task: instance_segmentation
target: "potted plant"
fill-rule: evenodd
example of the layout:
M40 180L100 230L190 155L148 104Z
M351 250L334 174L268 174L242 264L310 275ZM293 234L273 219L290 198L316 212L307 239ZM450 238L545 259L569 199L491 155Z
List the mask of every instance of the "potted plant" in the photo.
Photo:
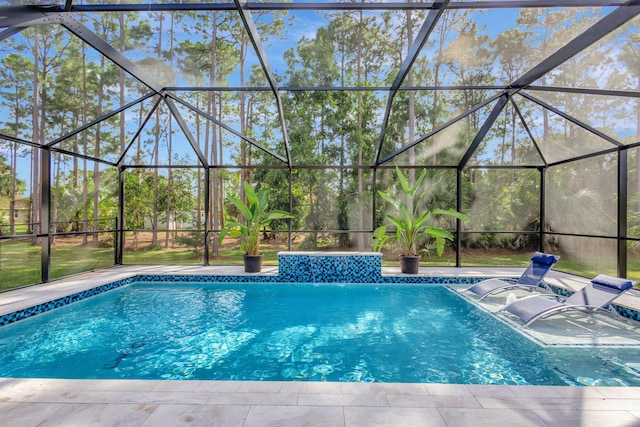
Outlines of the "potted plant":
M395 242L400 253L400 264L402 273L417 274L422 252L435 248L436 254L440 257L444 250L445 240L453 240L453 235L445 229L430 223L430 217L440 215L456 218L467 222L469 217L452 209L445 210L441 209L428 210L422 211L428 188L421 188L426 175L425 169L411 187L408 180L397 166L396 172L401 188L400 198L396 199L388 192L378 191L379 196L392 205L396 212L385 216L386 220L396 228ZM380 251L390 238L386 234L387 227L383 225L374 230L372 243L374 251ZM421 236L426 236L430 241L427 247L418 249L418 241Z
M263 254L259 253L260 245L260 240L259 236L262 229L270 224L272 220L294 218L294 216L288 212L281 210L268 210L269 196L269 190L265 188L256 192L248 182L244 182L244 188L247 201L246 203L240 198L229 196L228 199L239 211L244 219L238 221L231 219L227 220L225 227L221 231L218 239L219 245L227 234L233 237L241 236L241 248L244 252L244 262L245 272L257 272L261 271Z

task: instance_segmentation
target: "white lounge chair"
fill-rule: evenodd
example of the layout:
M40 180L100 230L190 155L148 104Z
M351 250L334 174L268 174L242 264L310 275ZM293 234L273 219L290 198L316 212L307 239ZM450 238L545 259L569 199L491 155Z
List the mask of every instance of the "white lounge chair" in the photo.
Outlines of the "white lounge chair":
M521 319L527 327L539 319L548 317L552 315L569 311L581 311L591 313L601 310L609 310L617 315L610 303L620 295L633 287L635 283L630 280L608 276L602 274L591 280L589 284L563 301L559 296L537 295L525 297L505 306L503 310L513 314Z
M539 252L535 252L531 259L531 263L523 273L520 278L516 280L502 279L495 278L484 280L473 285L466 290L473 293L478 296L480 300L490 295L515 288L519 288L531 290L539 288L539 285L547 274L559 259L559 256Z

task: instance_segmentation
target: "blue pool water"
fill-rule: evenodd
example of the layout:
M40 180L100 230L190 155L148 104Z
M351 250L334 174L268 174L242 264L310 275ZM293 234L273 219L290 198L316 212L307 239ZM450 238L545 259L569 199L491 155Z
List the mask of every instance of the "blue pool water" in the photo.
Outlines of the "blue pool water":
M421 382L487 384L584 385L640 385L640 372L633 368L640 349L543 349L444 287L415 285L373 285L187 284L136 283L0 328L0 377L263 380Z

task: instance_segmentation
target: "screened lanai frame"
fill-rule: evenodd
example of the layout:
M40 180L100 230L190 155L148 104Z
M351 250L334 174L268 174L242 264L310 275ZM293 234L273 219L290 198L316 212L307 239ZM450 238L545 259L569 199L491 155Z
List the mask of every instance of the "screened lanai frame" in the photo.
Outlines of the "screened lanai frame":
M539 229L530 233L539 234L540 250L546 238L557 236L612 240L616 247L616 274L627 276L627 244L640 238L628 236L628 201L629 151L638 150L640 141L624 143L543 99L546 93L569 93L639 100L640 91L633 89L612 89L548 86L540 79L640 15L640 1L554 1L515 0L510 1L481 1L400 3L396 2L351 3L277 2L254 3L237 1L225 3L82 4L71 1L59 5L41 4L2 6L0 42L31 26L59 24L148 88L148 93L42 145L36 141L0 133L1 139L38 148L40 152L40 232L36 235L42 239L42 281L48 281L51 267L51 155L57 153L119 169L119 214L113 229L118 236L113 263L122 264L125 230L122 226L126 215L124 199L126 170L198 168L204 172L204 264L209 262L209 239L217 230L209 222L210 175L216 170L231 169L241 170L280 169L288 172L289 203L292 203L293 171L304 169L370 171L373 188L378 188L378 174L396 166L395 162L414 148L441 135L481 109L487 110L482 122L454 165L409 164L402 159L401 166L408 169L450 170L455 173L456 209L464 211L463 173L473 170L531 170L539 174ZM341 11L376 12L387 11L423 11L425 18L410 46L403 53L403 59L391 85L338 86L334 85L281 86L270 64L273 58L265 47L253 14L263 11ZM602 7L611 9L551 53L545 56L532 68L503 84L489 85L418 85L407 82L410 72L443 15L452 10L474 10L523 9L541 7L557 8ZM197 86L170 86L153 78L149 72L124 55L76 18L77 14L129 12L213 11L236 13L241 20L255 55L254 61L263 71L263 85ZM377 92L386 97L386 106L380 115L380 128L372 162L355 165L297 164L292 154L290 133L282 97L285 92ZM161 105L184 134L199 165L131 163L124 163L124 156L111 160L72 151L63 142L143 102L153 102L153 111ZM617 160L615 236L596 232L592 234L558 232L546 227L547 201L547 176L550 169L602 156L614 156ZM494 91L481 101L420 136L415 135L389 150L385 141L391 117L404 94L432 91L481 91ZM183 99L179 94L198 91L214 91L218 93L268 93L272 98L272 110L279 124L282 146L276 149L253 135L246 135ZM559 159L550 159L543 151L519 106L523 103L535 105L609 144L607 148L585 153L571 153ZM261 165L236 164L212 165L202 151L184 115L187 110L197 113L266 155L271 161ZM474 156L506 108L510 108L514 117L521 123L521 132L530 138L541 162L537 164L488 165ZM373 190L371 204L371 223L359 229L325 231L371 234L379 202ZM457 266L463 265L461 240L464 233L481 233L481 230L463 230L459 221L456 225L455 262ZM317 232L312 229L294 230L288 227L290 248L292 232ZM511 233L523 230L491 230L495 233ZM129 139L129 148L136 137ZM141 133L144 123L135 133Z

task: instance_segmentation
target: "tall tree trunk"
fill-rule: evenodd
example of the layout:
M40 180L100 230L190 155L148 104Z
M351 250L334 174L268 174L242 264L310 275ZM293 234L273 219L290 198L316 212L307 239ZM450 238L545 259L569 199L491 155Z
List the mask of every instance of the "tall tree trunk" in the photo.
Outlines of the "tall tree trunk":
M357 95L357 122L358 126L357 145L357 164L358 168L357 173L357 226L359 230L363 230L364 226L364 216L366 211L363 207L364 179L362 165L363 167L363 140L364 134L362 113L363 107L363 95L360 90ZM363 18L363 13L360 9L359 14L357 53L357 86L362 86L362 66L363 30L364 25ZM356 233L356 247L358 251L364 251L364 235L361 233Z
M136 140L136 150L135 159L139 159L141 156L141 137L139 134ZM133 244L135 248L138 243L138 227L140 227L140 224L136 224L136 228L133 233ZM138 123L142 123L144 119L143 109L140 107L139 112ZM125 207L125 212L123 220L123 230L127 230L127 223L126 204ZM134 172L138 182L140 181L141 172L138 168ZM142 228L144 228L144 219L143 221ZM126 238L126 232L125 234L125 240Z
M154 183L153 196L152 229L152 245L154 246L158 244L158 185L159 180L158 175L158 168L156 167L153 170ZM160 136L160 122L161 116L158 108L155 113L156 118L154 130L154 139L155 141L153 157L155 166L158 166L159 162ZM162 57L162 45L163 23L162 15L160 15L158 35L159 35L158 43L156 52L158 61L160 61Z
M92 229L94 232L100 229L99 225L100 179L99 162L93 162L93 215L94 223ZM102 78L100 78L99 82L97 106L96 107L96 117L102 117L102 105L104 98L104 93L105 86ZM101 141L101 123L96 124L96 135L94 147L94 155L96 158L100 158ZM108 67L104 55L101 58L101 69L105 71ZM92 238L93 242L97 243L99 239L99 233L93 233Z
M86 159L83 159L83 172L82 211L83 211L82 218L83 225L82 230L87 233L88 230L88 211L89 207L88 186L88 163ZM87 245L88 238L87 234L83 234L83 244ZM84 146L86 152L87 150L87 142L85 137Z
M542 145L539 150L544 154L546 151L547 145L550 141L549 134L549 114L547 108L542 108L543 118L543 136ZM540 53L542 58L547 58L548 54L548 44L551 30L547 27L545 27L545 32L543 37L541 53ZM543 75L541 78L541 86L547 86L547 76ZM540 226L544 227L544 223Z
M53 191L53 199L51 205L51 225L55 234L56 230L56 223L58 220L58 199L60 180L60 157L59 153L52 153L52 162L53 164L51 169L54 180L52 187ZM50 241L52 243L54 243L54 236L51 236Z
M83 170L82 193L82 225L81 230L86 233L88 230L88 187L87 182L88 178L87 173L87 160L83 158ZM82 99L82 109L81 113L83 122L87 123L87 106L88 102L87 91L87 78L86 55L86 49L84 43L82 46L82 59L83 63L82 72L82 92L83 90ZM88 155L88 147L87 132L83 132L82 135L83 154ZM87 234L82 234L82 244L86 246L88 239Z
M442 65L442 57L444 50L448 32L451 31L451 25L453 18L449 18L448 14L444 14L441 20L439 37L437 37L438 43L437 51L436 51L434 63L434 86L437 87L440 85L440 69ZM438 124L438 117L439 115L438 110L440 106L439 102L440 94L439 90L434 90L432 101L431 124L432 130L436 128ZM432 155L432 164L434 167L437 163L437 153L434 148ZM435 143L431 145L435 148Z
M408 95L408 124L409 144L415 140L415 93L413 90L409 90ZM408 50L410 50L413 40L413 22L410 9L406 11L407 33L407 42ZM409 160L409 166L415 166L415 151L413 146L408 150ZM411 68L408 73L407 78L407 83L411 88L414 84L413 73L413 69ZM408 179L411 186L415 181L415 169L410 168ZM408 207L412 210L412 205Z
M245 37L242 37L239 69L240 87L245 87L245 70L246 42ZM244 135L246 135L246 128L247 122L245 102L245 92L241 90L239 94L240 102L240 132ZM244 183L247 177L248 169L242 168L240 173L241 177L240 182L240 198L245 201L246 198L244 188ZM240 162L241 166L247 166L247 155L246 142L243 140L240 141Z
M124 12L118 13L119 29L119 51L123 53L125 52L125 42L126 38L125 23L125 16ZM120 153L123 153L126 147L126 133L125 122L126 118L124 110L119 116L119 128L120 134L119 138L120 142ZM120 106L125 105L125 92L126 88L125 73L124 69L119 68L119 98ZM124 230L126 226L126 215L122 215L122 218L118 218L120 229ZM124 251L124 247L119 249L123 252ZM124 242L124 237L120 240ZM143 110L141 106L139 110ZM122 230L122 234L125 235L125 234ZM114 246L115 249L118 246Z
M196 189L196 217L199 225L201 220L203 207L201 201L202 193L201 189L204 175L202 172L201 168L198 168L196 172L196 180L197 184ZM198 145L202 147L203 146L203 153L204 157L208 159L209 154L208 149L208 141L205 136L204 147L201 140L202 137L200 128L201 124L201 119L199 114L195 114L196 138L197 142L198 140ZM196 96L196 108L200 109L201 106L200 101L200 96ZM205 122L205 126L208 128L209 124Z
M636 149L636 192L640 194L640 150ZM636 142L640 142L640 97L636 101ZM640 73L637 78L637 90L640 90ZM640 211L640 198L637 204L636 211Z
M220 189L219 190L219 198L218 196L219 210L220 226L222 229L225 225L225 209L224 205L225 189L225 184L224 179L220 179L219 182ZM222 165L224 161L223 154L223 148L222 129L219 125L217 128L219 133L218 136L219 151L218 149L219 160L218 164ZM223 119L222 98L220 95L218 98L218 108L219 120L222 121Z
M512 119L511 130L511 142L510 146L511 150L511 163L515 165L516 157L516 124L518 119L516 111L514 106L511 106ZM514 183L516 180L515 173L515 169L511 168L511 183ZM512 205L514 200L514 195L511 191L511 199Z
M46 86L42 86L41 104L41 108L39 130L39 143L43 145L45 144L46 115L47 93ZM37 199L38 207L38 222L42 225L43 219L40 214L41 200L42 190L38 189L37 193L38 197ZM42 81L46 83L48 75L47 68L43 66L42 71ZM43 185L42 181L39 176L40 172L39 166L38 168L38 181L41 187ZM50 229L44 230L41 229L41 233L50 234ZM49 172L48 183L46 184L50 185L51 174Z
M339 184L338 209L338 230L348 230L348 221L346 209L347 209L345 185L345 172L344 168L345 164L345 136L344 129L349 128L345 122L345 124L340 132L340 157ZM346 46L343 44L343 50L341 53L341 86L345 87L346 83L345 73L346 69ZM339 247L348 247L348 234L341 233L339 234L338 243ZM343 104L342 107L344 107L344 97L339 97ZM345 119L344 114L341 119L343 122ZM341 108L340 104L337 108Z
M507 137L508 129L507 131L508 124L506 119L503 123L501 131L501 142L499 146L500 157L499 161L503 166L506 161L507 143Z
M171 200L172 198L171 192L172 190L172 169L173 168L169 167L168 172L167 184L166 217L165 249L169 247L169 235L171 227L171 223L173 222L173 228L177 234L178 225L174 214L173 216ZM168 146L169 162L169 166L171 166L172 162L171 158L172 152L172 131L171 120L169 124ZM172 248L175 244L175 235L173 240L172 238Z
M204 154L208 159L210 155L211 162L210 163L214 165L216 164L213 154L215 150L212 143L209 141L212 140L211 134L216 132L214 124L208 120L207 120L205 124L204 146L205 154ZM206 110L207 114L215 117L212 113L212 104L215 100L213 93L209 90L206 95ZM208 207L208 214L209 224L212 224L212 214L211 203L216 204L217 200L213 198L215 200L210 200L210 203ZM198 201L198 205L200 208L201 204L200 198ZM209 147L211 143L211 154L209 154ZM200 211L198 214L198 218L202 217ZM216 255L214 249L214 256Z
M219 173L218 168L214 168L210 177L211 181L210 189L212 193L210 208L211 219L209 223L214 230L220 229L219 213L220 215L219 202L221 195L219 185ZM217 51L216 47L217 41L217 12L212 12L211 45L210 57L211 63L209 82L211 87L216 87L217 83L216 69L217 63ZM213 165L217 165L218 147L218 140L215 125L211 122L211 137L211 159ZM216 117L217 113L215 95L213 92L209 92L208 99L208 106L211 117ZM212 239L213 256L219 256L218 239ZM206 127L208 132L209 126ZM208 146L208 138L207 140L207 148Z
M159 180L157 167L153 168L153 180L154 184L153 193L153 201L152 224L152 245L158 245L158 237L157 233L158 229L158 184ZM153 157L154 165L157 166L159 162L160 134L160 114L159 109L156 112L155 135L155 143Z
M119 51L124 53L126 45L125 40L126 36L125 31L125 15L123 11L118 15L119 27L120 30L119 35ZM125 91L126 89L125 72L123 68L119 68L119 98L120 106L125 105ZM120 135L120 152L122 153L126 146L125 112L124 111L120 113L119 125Z
M10 200L9 210L10 216L10 235L16 235L15 224L16 203L17 179L17 156L18 146L17 142L10 142L11 152L11 177ZM16 122L18 121L18 116L16 113ZM16 123L16 130L18 128L18 123Z
M168 149L168 177L167 181L166 220L165 248L168 248L169 244L169 236L172 218L172 207L171 203L172 195L171 193L172 189L172 170L171 166L172 162L172 125L173 121L171 116L168 123L169 129L167 137ZM171 17L170 32L170 60L171 68L174 68L173 53L174 31L175 20L174 19L174 12L169 13ZM174 230L178 228L177 222L174 222ZM175 235L172 241L175 242ZM172 242L172 247L175 245Z
M42 131L40 127L40 111L42 107L40 99L39 88L39 78L40 70L39 64L40 58L39 33L36 26L34 34L33 55L34 60L33 79L33 106L32 115L33 137L34 141L38 144L42 143ZM30 181L31 189L31 208L29 230L30 235L40 231L35 228L40 220L40 185L42 184L40 178L40 170L39 149L36 147L32 147L32 176ZM33 244L37 246L38 242L35 238Z

